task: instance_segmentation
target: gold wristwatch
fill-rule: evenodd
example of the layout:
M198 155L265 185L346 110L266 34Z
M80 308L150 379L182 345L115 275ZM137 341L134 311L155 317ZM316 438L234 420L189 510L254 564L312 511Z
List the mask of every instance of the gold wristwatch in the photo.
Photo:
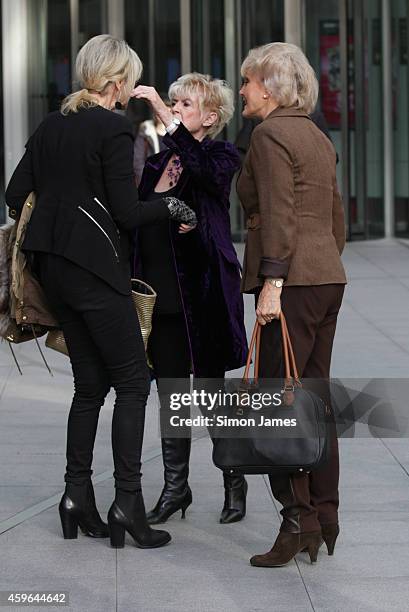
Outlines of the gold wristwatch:
M269 278L267 279L269 283L270 284L278 288L282 288L284 283L283 284L283 280L279 279L275 279Z

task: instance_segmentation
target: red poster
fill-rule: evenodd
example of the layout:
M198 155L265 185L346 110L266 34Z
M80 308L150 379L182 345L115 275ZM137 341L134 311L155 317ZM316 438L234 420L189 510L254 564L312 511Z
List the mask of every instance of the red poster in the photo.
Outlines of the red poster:
M336 129L341 127L341 67L340 48L339 25L338 21L334 20L320 22L320 77L321 109L328 123L330 129ZM349 121L350 127L354 127L354 114L353 65L351 60L348 67L349 75L348 82L349 80ZM349 55L351 58L352 50L352 36L348 37Z

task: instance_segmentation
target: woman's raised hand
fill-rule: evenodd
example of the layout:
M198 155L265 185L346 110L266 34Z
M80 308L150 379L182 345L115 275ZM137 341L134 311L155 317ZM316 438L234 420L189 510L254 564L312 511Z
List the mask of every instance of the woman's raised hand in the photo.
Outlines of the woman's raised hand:
M131 97L146 100L150 104L152 111L162 122L166 126L170 125L173 119L173 115L170 109L163 101L154 87L142 85L138 85L131 93Z

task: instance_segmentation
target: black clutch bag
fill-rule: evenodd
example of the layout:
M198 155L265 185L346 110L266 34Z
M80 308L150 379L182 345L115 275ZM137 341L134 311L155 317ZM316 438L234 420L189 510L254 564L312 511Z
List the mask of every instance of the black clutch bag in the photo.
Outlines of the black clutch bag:
M220 469L227 472L236 472L244 474L271 474L281 471L292 473L308 471L318 468L328 459L329 445L329 420L331 411L317 394L303 387L299 378L293 350L284 315L280 315L285 373L284 384L277 388L269 388L270 381L265 381L270 395L275 394L281 398L279 405L266 407L257 411L257 421L267 422L269 419L281 422L287 418L292 424L290 434L267 430L260 435L260 427L243 425L244 431L236 430L236 434L227 429L229 437L223 437L223 431L218 430L218 437L214 437L213 462ZM241 391L247 395L266 390L258 377L261 326L256 321L251 341L245 371L241 385ZM239 422L249 416L251 409L241 407L239 402L230 415L237 417ZM252 355L255 349L254 380L250 381L249 374Z

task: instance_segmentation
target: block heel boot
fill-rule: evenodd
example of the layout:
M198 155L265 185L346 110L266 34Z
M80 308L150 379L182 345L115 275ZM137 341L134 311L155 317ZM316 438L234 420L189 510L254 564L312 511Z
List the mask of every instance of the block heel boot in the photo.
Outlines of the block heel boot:
M59 505L59 512L63 533L64 539L76 539L78 536L78 526L83 534L89 537L100 538L105 538L109 536L108 525L103 522L96 507L94 492L91 480L83 484L78 484L67 483L65 491Z
M140 548L157 548L165 545L172 540L169 533L165 531L151 529L147 521L146 516L142 492L128 492L117 489L115 499L108 513L108 521L111 546L115 548L123 548L125 544L125 532L128 532L134 540L136 546Z

